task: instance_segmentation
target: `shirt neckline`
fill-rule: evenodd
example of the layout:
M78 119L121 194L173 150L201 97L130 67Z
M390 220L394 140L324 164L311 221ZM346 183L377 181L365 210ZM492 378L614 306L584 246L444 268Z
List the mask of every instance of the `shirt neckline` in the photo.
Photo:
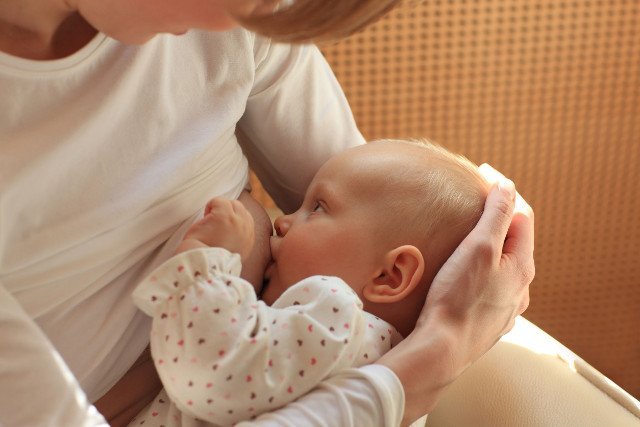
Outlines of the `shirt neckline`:
M52 72L65 70L73 68L87 59L97 50L103 45L108 38L105 34L99 32L83 47L74 53L63 58L50 60L38 60L22 58L0 51L0 67L16 71L31 72Z

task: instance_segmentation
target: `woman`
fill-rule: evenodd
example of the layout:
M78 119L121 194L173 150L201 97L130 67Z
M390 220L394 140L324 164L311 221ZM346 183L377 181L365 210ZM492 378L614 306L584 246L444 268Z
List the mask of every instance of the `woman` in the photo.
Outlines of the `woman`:
M278 44L236 26L240 24L280 39L300 41L346 35L388 10L396 1L300 0L270 15L277 2L253 0L8 0L0 6L0 138L0 257L1 305L0 358L5 373L0 384L0 420L8 425L73 425L100 423L100 419L87 404L80 388L115 425L127 421L155 395L155 382L135 380L147 373L151 364L144 352L147 342L149 322L135 309L129 296L133 286L152 268L169 256L206 201L214 195L241 199L256 216L262 235L271 226L245 191L248 164L237 142L236 133L246 135L244 150L269 191L284 210L294 210L319 165L336 152L363 142L340 88L319 52L314 47ZM431 409L444 387L493 345L528 305L528 287L533 275L533 216L526 203L512 219L516 190L502 177L490 195L481 221L443 268L433 284L419 326L405 341L373 365L327 380L322 388L256 423L268 423L271 418L294 425L307 423L385 425L410 422ZM242 272L249 279L259 276L268 257L266 246L256 245L254 271ZM75 377L60 362L55 347Z

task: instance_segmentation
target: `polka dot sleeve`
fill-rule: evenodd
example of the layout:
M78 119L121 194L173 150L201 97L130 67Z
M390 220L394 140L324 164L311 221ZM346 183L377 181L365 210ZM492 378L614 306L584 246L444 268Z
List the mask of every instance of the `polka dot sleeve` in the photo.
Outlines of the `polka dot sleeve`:
M241 271L241 265L240 256L221 248L208 248L206 249L197 249L181 253L171 258L154 270L133 292L133 298L136 305L149 316L154 317L157 313L163 319L170 314L165 310L167 303L173 301L177 298L182 302L186 297L187 291L195 285L200 287L205 284L212 285L224 284L220 288L225 296L230 301L241 295L245 297L255 296L253 288L248 289L241 283L233 283L239 286L230 286L232 280L235 282ZM176 320L177 311L172 314L172 318ZM176 306L182 308L184 304Z
M361 355L367 326L361 302L348 285L336 278L318 276L306 279L290 288L270 307L257 300L253 289L249 283L234 275L240 272L239 258L223 249L192 250L173 258L154 271L136 290L134 298L139 307L153 317L151 344L153 359L171 402L184 414L219 425L229 425L278 408L305 394L326 378L346 367L352 366Z

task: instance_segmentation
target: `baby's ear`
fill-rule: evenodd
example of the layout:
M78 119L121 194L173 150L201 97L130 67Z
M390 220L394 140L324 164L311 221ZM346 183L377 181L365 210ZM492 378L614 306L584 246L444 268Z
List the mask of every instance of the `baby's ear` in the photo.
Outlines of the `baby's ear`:
M390 251L384 256L383 263L378 275L370 282L364 286L362 293L364 298L373 303L393 303L402 300L410 294L421 281L424 271L425 263L421 251L414 246L410 245L403 245Z

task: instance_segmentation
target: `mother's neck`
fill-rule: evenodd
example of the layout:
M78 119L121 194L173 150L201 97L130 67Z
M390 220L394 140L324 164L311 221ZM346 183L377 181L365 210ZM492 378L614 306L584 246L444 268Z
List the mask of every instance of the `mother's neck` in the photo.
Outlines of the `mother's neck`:
M16 56L29 59L43 60L63 58L79 50L93 38L97 31L79 14L71 1L63 0L1 0L0 5L0 51Z

